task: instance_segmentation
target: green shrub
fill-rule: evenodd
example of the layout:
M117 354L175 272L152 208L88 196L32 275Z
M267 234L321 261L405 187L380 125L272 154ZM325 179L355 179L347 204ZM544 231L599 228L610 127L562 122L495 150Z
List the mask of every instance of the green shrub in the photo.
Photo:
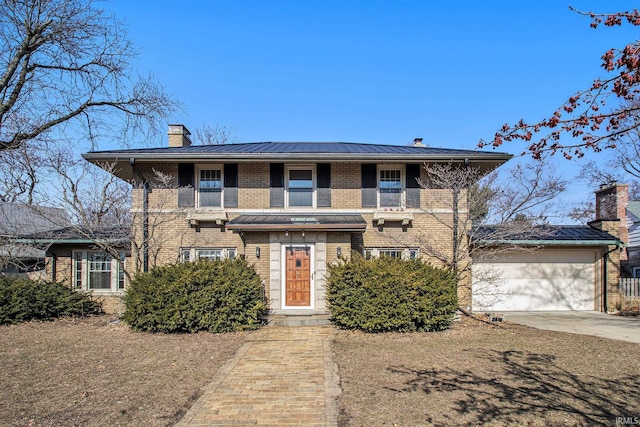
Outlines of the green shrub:
M254 268L243 259L225 260L216 261L204 260L166 265L136 276L128 288L124 299L126 307L123 320L135 330L151 332L188 332L207 331L217 333L256 328L259 324L259 316L265 311L261 280Z
M89 294L82 292L77 292L59 283L15 278L7 276L0 276L0 324L15 323L33 320L46 320L66 316L82 316L101 313L101 303L92 300Z
M417 260L404 260L388 257L366 259L356 254L348 261L342 261L328 266L327 300L333 321L340 327L350 329L358 329L371 332L398 331L402 332L417 331L435 331L445 329L449 326L457 307L456 278L453 274Z

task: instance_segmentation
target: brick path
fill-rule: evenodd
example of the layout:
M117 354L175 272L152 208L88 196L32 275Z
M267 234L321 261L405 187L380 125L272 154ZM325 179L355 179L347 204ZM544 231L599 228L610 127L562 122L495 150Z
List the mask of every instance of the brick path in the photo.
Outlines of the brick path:
M275 425L337 426L337 397L340 392L337 368L332 358L331 345L333 338L333 326L306 326L302 327L268 327L252 333L233 358L219 370L200 398L177 425L181 427L227 425Z

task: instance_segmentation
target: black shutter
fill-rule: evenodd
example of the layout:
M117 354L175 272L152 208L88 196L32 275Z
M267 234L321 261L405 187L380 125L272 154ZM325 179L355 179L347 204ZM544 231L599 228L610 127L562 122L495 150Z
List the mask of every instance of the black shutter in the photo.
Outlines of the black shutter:
M284 163L270 163L270 207L284 207Z
M362 199L362 207L377 207L377 164L361 164L361 177Z
M195 205L194 171L194 163L178 163L178 207L194 207Z
M238 208L238 163L229 163L224 165L224 207L229 208Z
M406 208L420 208L420 185L418 181L420 174L421 164L406 164Z
M317 163L317 207L331 207L331 163Z

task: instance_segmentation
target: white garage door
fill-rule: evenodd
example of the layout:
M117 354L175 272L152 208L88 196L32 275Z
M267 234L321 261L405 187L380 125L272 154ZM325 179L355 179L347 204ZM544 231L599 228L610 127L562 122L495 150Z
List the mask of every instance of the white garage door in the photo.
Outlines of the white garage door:
M595 302L596 277L595 270L596 251L582 249L568 250L546 250L542 249L532 252L518 252L500 255L492 261L474 262L472 270L473 280L473 310L478 311L544 311L567 310L595 310Z

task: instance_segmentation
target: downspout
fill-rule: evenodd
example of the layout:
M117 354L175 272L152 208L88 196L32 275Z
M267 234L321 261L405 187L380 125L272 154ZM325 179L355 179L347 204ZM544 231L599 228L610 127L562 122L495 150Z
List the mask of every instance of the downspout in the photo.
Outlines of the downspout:
M614 248L608 251L603 254L603 260L604 264L603 269L604 280L603 295L603 309L605 313L608 313L608 290L607 292L608 284L608 266L609 254L620 248L619 241Z
M148 210L149 194L149 184L148 182L138 168L135 162L135 157L130 157L130 164L133 170L137 173L141 180L143 187L143 243L142 247L143 251L143 272L147 272L149 268L149 250L148 246L149 230L149 214Z

